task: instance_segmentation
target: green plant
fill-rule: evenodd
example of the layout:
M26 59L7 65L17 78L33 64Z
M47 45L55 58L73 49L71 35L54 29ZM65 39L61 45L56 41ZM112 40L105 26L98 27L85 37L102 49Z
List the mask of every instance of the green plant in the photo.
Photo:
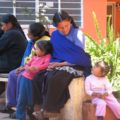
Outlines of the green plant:
M97 43L95 39L90 36L91 35L86 34L86 51L91 55L92 61L94 64L96 61L103 60L105 61L110 65L111 69L110 74L109 72L108 77L110 81L116 89L118 88L119 90L120 86L120 37L116 38L115 37L112 25L111 26L110 21L111 17L109 17L107 24L107 38L103 38L103 36L102 36L98 21L95 13L93 11L93 18L94 22L97 35L99 39L99 40Z

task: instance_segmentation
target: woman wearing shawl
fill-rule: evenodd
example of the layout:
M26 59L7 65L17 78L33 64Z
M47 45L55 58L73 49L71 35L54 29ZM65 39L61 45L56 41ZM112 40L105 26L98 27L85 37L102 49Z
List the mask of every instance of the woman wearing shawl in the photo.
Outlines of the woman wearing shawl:
M42 120L44 119L44 116L48 116L53 113L59 112L61 108L63 108L64 105L67 101L69 97L69 93L68 86L73 78L81 76L86 76L90 74L91 64L90 56L86 53L84 51L84 36L83 34L76 25L73 20L71 16L70 16L64 11L59 12L61 13L56 12L53 18L53 23L56 28L57 26L57 30L52 33L51 40L50 40L53 47L53 53L51 61L51 63L46 71L43 71L37 74L33 81L33 92L34 104L40 105L41 106L41 110L33 113L36 117Z

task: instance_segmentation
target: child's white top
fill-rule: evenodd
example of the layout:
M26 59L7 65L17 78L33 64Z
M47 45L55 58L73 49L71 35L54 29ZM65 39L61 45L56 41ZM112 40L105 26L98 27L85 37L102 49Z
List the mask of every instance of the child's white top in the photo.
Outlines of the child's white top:
M86 78L85 83L85 89L87 94L91 96L93 92L100 93L102 94L106 92L109 94L112 94L112 88L110 83L106 77L96 77L96 76L92 74Z

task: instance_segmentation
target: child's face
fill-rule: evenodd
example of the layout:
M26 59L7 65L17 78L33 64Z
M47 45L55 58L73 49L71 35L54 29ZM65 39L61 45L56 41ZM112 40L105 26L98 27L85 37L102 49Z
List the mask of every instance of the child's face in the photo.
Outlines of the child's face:
M98 66L94 66L92 69L92 74L93 74L98 77L101 77L102 76L102 72L100 67Z
M35 50L35 54L40 57L45 55L45 52L41 50L36 46L38 45L35 45L34 48Z

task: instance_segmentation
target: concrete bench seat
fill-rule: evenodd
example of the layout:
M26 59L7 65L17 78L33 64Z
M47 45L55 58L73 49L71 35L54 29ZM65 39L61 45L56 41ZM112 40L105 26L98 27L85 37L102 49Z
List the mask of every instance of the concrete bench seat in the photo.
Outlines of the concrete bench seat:
M6 91L6 88L8 80L8 73L0 73L0 82L4 82L5 84L5 89ZM0 104L5 104L6 99L5 95L6 97L6 92L4 90L4 93L3 91L0 95Z
M94 105L89 101L90 102L86 101L88 102L83 102L83 120L96 120L95 112L96 108L96 106ZM104 119L105 120L117 120L117 119L109 107L107 105L106 111L106 115Z
M8 73L0 73L0 82L8 82Z

